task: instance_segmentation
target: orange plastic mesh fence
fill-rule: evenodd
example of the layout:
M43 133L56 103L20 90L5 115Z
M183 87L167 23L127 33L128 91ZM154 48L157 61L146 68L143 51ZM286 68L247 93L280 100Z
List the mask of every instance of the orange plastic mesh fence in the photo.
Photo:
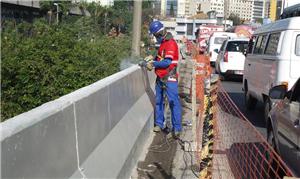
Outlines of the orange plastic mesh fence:
M213 157L213 163L210 169L213 176L213 178L252 178L250 179L281 178L284 176L292 176L292 172L290 170L267 142L264 138L240 111L231 99L222 86L221 83L218 82L217 101L213 108L215 108L213 115L214 115L214 130Z

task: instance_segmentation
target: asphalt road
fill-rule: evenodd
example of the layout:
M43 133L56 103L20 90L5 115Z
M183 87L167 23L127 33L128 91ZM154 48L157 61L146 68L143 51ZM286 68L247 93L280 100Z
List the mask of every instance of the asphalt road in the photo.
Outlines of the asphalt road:
M235 103L240 110L246 117L266 139L267 134L265 126L264 115L263 103L258 102L255 109L252 111L248 111L245 106L244 103L244 94L242 90L242 78L233 78L226 81L222 81L222 84L224 88Z

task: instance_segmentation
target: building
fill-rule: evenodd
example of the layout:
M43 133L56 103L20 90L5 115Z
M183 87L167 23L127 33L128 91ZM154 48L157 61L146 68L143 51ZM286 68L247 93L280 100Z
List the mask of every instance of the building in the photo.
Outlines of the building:
M113 6L114 4L114 0L71 0L73 3L84 2L82 1L90 3L93 2L99 3L101 6Z
M161 0L161 16L166 17L187 17L195 15L197 12L197 7L198 1L202 1L200 0ZM173 12L174 12L173 14L171 10L173 5Z
M177 13L177 17L185 17L185 16L187 9L186 4L186 0L178 0L178 6Z
M178 7L177 0L167 0L166 3L167 3L166 6L166 16L169 17L177 17L177 9Z
M169 30L173 35L175 40L179 40L182 39L183 36L187 37L190 40L196 40L196 33L199 28L200 25L214 25L218 24L218 20L216 19L201 19L181 18L175 18L177 19L173 19L166 21L162 21L162 24L163 22L165 28ZM229 20L227 20L226 23L227 26L232 26L233 24L233 22ZM224 25L224 20L223 23Z
M16 0L1 0L1 20L9 19L13 19L19 22L23 21L32 22L34 18L41 17L42 17L42 13L40 9L40 5L39 1L35 0L22 0L24 1Z
M176 35L176 31L175 29L177 25L176 20L175 18L173 19L162 21L161 21L164 25L165 29L173 35L174 38Z
M224 12L224 0L214 0L210 1L211 3L211 9L209 10L214 11L218 14L216 15L220 15L223 16Z
M277 20L281 17L280 16L285 8L292 6L296 4L299 4L300 2L299 0L270 0L270 7L269 18L273 21Z
M160 7L161 11L160 15L163 17L167 16L166 15L166 8L167 0L161 0L161 9Z
M252 21L254 20L256 21L260 19L262 20L265 16L265 11L264 13L265 9L265 4L264 0L254 0L253 2L252 11L252 15L251 19Z
M225 8L226 16L229 17L231 13L232 14L238 15L240 18L241 19L245 21L251 21L252 19L253 1L254 0L226 0L225 3Z
M264 3L264 18L269 18L270 14L270 0L265 0Z
M224 0L202 0L198 2L197 2L196 6L198 11L200 11L204 13L206 13L210 11L214 11L216 12L218 16L222 16L223 18L224 10Z
M12 19L16 20L16 22L26 21L28 22L32 22L35 18L39 18L45 16L45 11L41 10L41 6L40 4L41 0L1 0L1 20ZM69 15L81 15L90 16L90 14L87 10L83 10L78 7L79 6L73 6L69 11ZM77 2L74 0L70 1L73 2ZM59 12L61 13L60 9Z

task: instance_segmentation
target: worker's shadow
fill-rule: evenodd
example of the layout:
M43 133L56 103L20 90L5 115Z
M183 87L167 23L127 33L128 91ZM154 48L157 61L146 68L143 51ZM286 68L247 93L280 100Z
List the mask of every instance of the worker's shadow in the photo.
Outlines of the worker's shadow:
M157 170L161 175L163 179L177 179L172 175L167 173L163 168L160 163L156 162L153 163L153 164L156 168ZM146 173L149 178L150 179L157 179L153 176L148 172L146 172Z

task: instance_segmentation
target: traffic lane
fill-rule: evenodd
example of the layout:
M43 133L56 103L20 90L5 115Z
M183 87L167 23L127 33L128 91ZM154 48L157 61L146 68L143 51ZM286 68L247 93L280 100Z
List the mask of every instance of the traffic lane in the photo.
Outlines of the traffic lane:
M256 128L265 138L266 140L267 134L266 125L264 119L264 112L263 103L259 102L257 104L255 109L251 111L247 110L244 104L244 94L242 90L242 78L238 77L240 78L232 78L227 81L222 81L222 85L231 98L235 104L239 109L245 116Z

